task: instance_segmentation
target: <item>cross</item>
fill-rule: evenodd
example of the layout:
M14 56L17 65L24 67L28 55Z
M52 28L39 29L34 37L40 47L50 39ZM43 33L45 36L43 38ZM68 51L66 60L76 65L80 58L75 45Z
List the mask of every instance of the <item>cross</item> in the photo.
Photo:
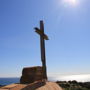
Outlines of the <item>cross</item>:
M39 30L36 26L35 28L35 32L40 35L40 39L41 53L41 58L43 71L43 78L47 80L47 76L46 63L45 50L45 40L49 40L48 37L44 32L44 26L43 21L40 21L40 28Z

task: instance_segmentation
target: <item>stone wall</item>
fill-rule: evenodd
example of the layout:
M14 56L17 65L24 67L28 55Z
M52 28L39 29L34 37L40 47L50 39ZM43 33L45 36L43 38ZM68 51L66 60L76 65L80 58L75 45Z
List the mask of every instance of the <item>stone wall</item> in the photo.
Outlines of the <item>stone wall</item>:
M37 66L35 67L28 67L23 69L22 74L20 81L20 83L24 84L31 83L35 82L36 81L44 79L43 78L43 74L42 67L41 66Z

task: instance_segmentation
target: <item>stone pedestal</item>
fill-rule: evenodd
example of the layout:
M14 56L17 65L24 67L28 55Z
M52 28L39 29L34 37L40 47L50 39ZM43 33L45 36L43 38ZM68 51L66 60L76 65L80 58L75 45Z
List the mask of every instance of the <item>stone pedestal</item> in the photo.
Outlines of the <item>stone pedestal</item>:
M38 66L34 67L28 67L23 69L22 74L20 81L21 84L27 84L32 83L36 81L43 80L43 74L42 67Z

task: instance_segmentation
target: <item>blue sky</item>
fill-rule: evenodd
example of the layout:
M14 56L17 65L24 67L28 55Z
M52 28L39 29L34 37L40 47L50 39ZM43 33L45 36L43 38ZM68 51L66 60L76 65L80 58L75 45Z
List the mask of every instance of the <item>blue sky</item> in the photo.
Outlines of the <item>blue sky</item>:
M89 36L90 30L90 0L77 0L79 4L75 5L72 5L68 3L62 3L62 0L0 0L0 77L16 77L21 76L21 74L23 67L36 66L41 65L40 56L40 46L39 37L34 31L34 27L39 27L39 21L43 19L45 26L45 32L49 37L50 41L46 41L46 55L47 61L48 75L58 74L62 75L73 74L90 74L90 34Z

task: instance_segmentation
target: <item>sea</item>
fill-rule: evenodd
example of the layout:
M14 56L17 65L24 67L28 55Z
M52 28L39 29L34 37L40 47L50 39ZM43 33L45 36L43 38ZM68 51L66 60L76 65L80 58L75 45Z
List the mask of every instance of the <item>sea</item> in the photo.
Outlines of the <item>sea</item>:
M50 81L55 81L53 82L58 81L68 81L72 80L70 81L75 80L79 82L90 82L90 74L83 74L81 75L61 75L49 76L48 79ZM0 85L8 85L14 83L20 83L20 78L12 77L14 78L10 77L12 78L0 78Z
M13 77L9 78L5 77L7 78L0 78L0 85L8 85L14 83L19 83L20 82L20 78L15 78L17 77L11 78Z

